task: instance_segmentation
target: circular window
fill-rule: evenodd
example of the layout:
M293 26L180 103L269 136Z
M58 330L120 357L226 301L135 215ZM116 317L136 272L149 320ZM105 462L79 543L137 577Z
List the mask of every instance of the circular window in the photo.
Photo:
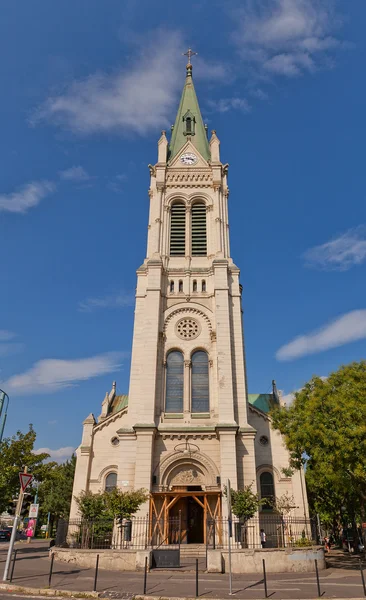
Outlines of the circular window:
M186 340L195 338L199 335L201 330L199 322L192 318L184 318L179 320L176 326L176 332L179 337Z
M113 437L111 440L111 444L114 446L118 446L119 445L119 441L118 437Z
M263 435L263 436L260 437L259 441L261 445L265 446L269 444L269 440L268 437Z

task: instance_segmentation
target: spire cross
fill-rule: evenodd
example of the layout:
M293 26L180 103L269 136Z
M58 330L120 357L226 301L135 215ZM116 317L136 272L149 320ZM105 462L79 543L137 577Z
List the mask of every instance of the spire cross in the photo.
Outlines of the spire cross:
M193 52L190 47L189 47L187 52L182 55L189 57L188 58L188 65L191 65L191 57L198 54L197 52Z

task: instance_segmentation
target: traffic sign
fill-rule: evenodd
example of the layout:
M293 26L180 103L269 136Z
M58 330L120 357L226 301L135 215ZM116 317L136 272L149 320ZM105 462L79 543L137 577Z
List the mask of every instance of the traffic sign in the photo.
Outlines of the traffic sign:
M29 510L29 518L32 519L37 519L38 516L39 504L31 504Z
M28 473L24 473L20 472L19 474L21 490L24 492L31 482L33 478L33 475Z

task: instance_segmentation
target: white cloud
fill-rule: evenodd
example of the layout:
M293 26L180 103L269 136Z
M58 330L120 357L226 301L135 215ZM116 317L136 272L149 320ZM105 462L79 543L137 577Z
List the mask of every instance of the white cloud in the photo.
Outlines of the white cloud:
M95 298L89 298L79 303L78 308L79 312L92 312L96 310L105 308L110 309L117 309L135 305L134 304L134 293L122 292L115 294L107 295L103 297Z
M17 334L11 331L7 330L0 330L0 357L10 356L16 354L20 352L24 349L24 343L16 343L12 340L17 337Z
M284 395L281 398L281 405L285 404L288 408L293 402L295 397L295 392L291 392L291 393Z
M351 229L334 239L321 245L313 247L305 252L303 256L307 266L327 270L332 270L345 271L349 269L354 265L358 265L366 261L366 226L359 226L359 227Z
M46 359L36 362L29 370L11 377L6 381L2 383L2 387L7 390L7 393L15 395L28 395L36 393L53 393L75 385L79 382L119 370L126 354L119 352L112 352L81 359L70 360L56 359Z
M333 348L341 346L348 343L366 338L366 309L361 310L355 310L341 316L317 330L297 337L293 340L279 349L276 354L276 358L281 361L292 360L303 356L320 352Z
M25 346L21 343L0 343L0 355L1 357L10 356L16 354L23 351Z
M48 460L53 460L57 462L63 462L70 459L75 450L75 448L71 446L67 447L62 447L54 450L46 447L44 448L40 448L34 451L35 454L39 454L46 453L50 455L50 459Z
M17 191L9 194L0 194L0 212L5 211L17 213L26 213L31 208L38 205L42 199L55 190L55 185L49 181L40 181L36 182L32 182L25 185Z
M334 2L330 0L259 0L244 0L244 6L236 16L238 25L234 38L242 58L255 68L255 72L257 76L270 73L290 77L298 76L306 72L312 72L327 64L325 52L343 46L332 34L339 27L341 20L334 10Z
M229 67L219 62L211 63L204 59L200 56L194 57L194 67L193 67L195 76L202 80L227 81L232 79L230 74Z
M17 336L17 334L11 331L7 330L0 330L0 342L9 341L13 339Z
M232 109L236 109L241 110L244 112L248 112L252 109L249 103L245 98L240 98L234 97L232 98L225 98L215 101L210 100L208 103L210 107L218 112L223 113L227 112Z
M65 170L64 170L59 173L61 179L69 181L83 182L88 181L91 177L82 166L74 166L70 168Z
M136 61L129 60L120 71L112 73L98 72L82 80L75 81L60 94L49 98L34 114L32 124L45 120L67 128L79 134L90 134L100 132L134 132L142 135L170 125L168 117L177 102L177 95L182 87L184 68L182 63L181 50L183 46L181 35L177 32L164 32L156 35L152 44L142 49L140 56Z

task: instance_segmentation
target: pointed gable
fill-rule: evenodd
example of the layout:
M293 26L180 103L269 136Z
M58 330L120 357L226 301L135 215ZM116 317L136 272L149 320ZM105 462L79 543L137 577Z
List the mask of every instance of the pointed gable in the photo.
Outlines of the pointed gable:
M173 159L186 143L189 138L197 150L205 160L210 160L210 149L197 98L194 87L192 75L192 65L188 64L187 67L186 79L169 146L169 152L168 156L169 160Z

